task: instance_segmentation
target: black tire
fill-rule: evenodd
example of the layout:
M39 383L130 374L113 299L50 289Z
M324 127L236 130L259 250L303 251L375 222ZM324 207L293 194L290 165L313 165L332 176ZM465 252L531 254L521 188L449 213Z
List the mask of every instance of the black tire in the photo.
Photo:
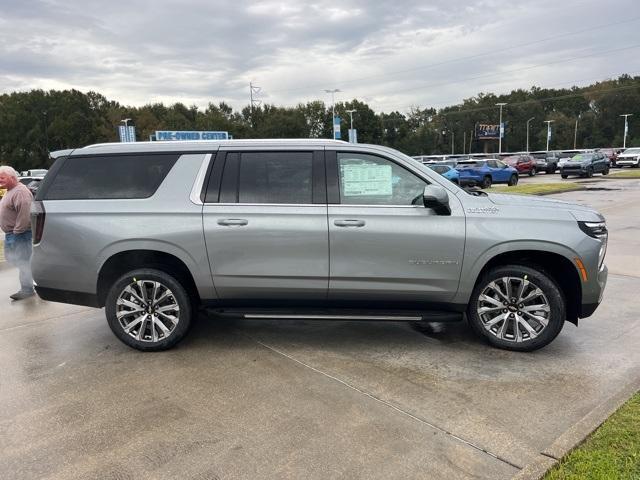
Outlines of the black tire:
M515 351L533 351L545 346L555 339L562 329L566 318L566 302L563 294L555 280L540 267L532 265L528 266L512 264L493 268L487 272L478 280L471 296L467 310L467 318L474 332L488 341L491 345L503 349ZM478 302L480 296L491 282L505 277L510 277L516 279L524 279L530 282L540 289L546 298L549 309L549 316L547 325L539 333L536 337L518 342L514 340L505 340L492 333L485 328L483 321L478 312ZM527 334L525 328L517 327L521 334ZM509 325L513 333L514 320L509 320Z
M484 177L481 184L481 188L485 189L490 188L492 184L492 180L491 176L488 175Z
M537 172L535 167L531 169L528 174L530 175L528 176L535 176Z
M566 174L561 174L561 178L563 179L567 179L568 177L568 175Z
M609 167L605 167L605 168L602 173L604 175L608 175L610 171Z
M508 185L509 186L516 186L518 183L518 178L517 174L512 174L509 180Z
M192 300L181 283L168 273L154 269L144 268L131 271L122 276L112 285L107 296L105 304L106 315L109 326L115 335L124 343L133 348L143 351L160 351L169 349L178 343L187 333L191 324L194 310ZM136 339L131 334L127 333L117 317L117 300L126 287L142 281L157 282L169 290L168 301L178 305L178 321L170 332L165 338L161 338L157 341ZM144 334L152 327L147 322ZM154 331L163 334L159 328ZM167 323L163 322L163 326L167 327Z
M594 173L593 168L594 167L590 167L587 169L586 176L588 178L592 178Z

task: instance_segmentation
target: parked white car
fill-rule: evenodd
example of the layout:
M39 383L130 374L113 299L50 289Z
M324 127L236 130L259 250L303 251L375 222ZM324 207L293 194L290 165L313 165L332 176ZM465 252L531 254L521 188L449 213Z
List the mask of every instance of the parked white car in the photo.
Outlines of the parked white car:
M617 158L616 165L620 167L625 166L640 167L640 148L629 148L620 153Z

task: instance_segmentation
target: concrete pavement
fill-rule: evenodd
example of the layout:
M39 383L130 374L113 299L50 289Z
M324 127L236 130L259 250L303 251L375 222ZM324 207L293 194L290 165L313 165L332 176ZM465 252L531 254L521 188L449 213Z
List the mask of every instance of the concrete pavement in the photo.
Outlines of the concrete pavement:
M535 477L580 440L640 385L640 320L636 312L640 261L640 180L607 181L607 190L563 193L555 197L595 205L607 216L611 239L607 260L611 274L602 306L577 328L568 323L558 338L542 351L526 354L494 350L472 335L464 323L448 325L443 333L428 336L404 323L312 322L255 322L202 317L179 347L167 353L143 354L121 344L111 333L100 310L44 302L36 298L11 304L6 296L17 288L17 273L11 269L0 270L0 471L16 479L239 478L490 478Z

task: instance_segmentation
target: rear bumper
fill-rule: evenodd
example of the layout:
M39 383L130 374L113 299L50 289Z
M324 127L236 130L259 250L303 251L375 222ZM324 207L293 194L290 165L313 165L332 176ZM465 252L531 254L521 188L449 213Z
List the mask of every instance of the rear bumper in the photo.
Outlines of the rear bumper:
M98 308L103 307L99 303L97 295L83 292L79 292L36 286L35 289L39 297L44 300L54 302L80 305Z

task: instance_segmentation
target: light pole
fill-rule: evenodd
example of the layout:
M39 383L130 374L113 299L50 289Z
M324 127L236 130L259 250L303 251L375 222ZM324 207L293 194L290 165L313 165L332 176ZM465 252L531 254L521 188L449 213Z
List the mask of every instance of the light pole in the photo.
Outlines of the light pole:
M350 114L350 129L353 130L353 113L357 111L358 110L352 109L350 110L346 110L346 112Z
M324 89L324 92L329 93L331 94L332 100L332 120L331 124L332 132L332 138L336 139L335 138L335 93L341 92L341 90L339 89Z
M577 147L577 138L578 122L581 117L581 114L578 114L578 115L575 122L574 137L574 143L573 147L575 151Z
M120 121L122 122L120 123L124 122L126 128L127 126L128 128L128 121L129 121L133 120L131 118L127 118Z
M526 152L529 153L529 125L532 120L536 118L535 117L531 117L531 118L527 120L526 125Z
M548 121L544 121L544 123L547 123L547 135L546 150L548 153L549 149L549 146L551 134L551 129L550 124L555 121L553 120L546 120Z
M633 116L633 114L623 114L619 116L626 118L625 119L625 122L623 140L623 148L627 149L626 148L626 138L628 131L628 118L629 116Z
M503 132L502 117L502 107L508 104L506 103L500 102L502 103L496 103L496 106L499 106L500 110L499 119L499 153L501 153L501 148Z

